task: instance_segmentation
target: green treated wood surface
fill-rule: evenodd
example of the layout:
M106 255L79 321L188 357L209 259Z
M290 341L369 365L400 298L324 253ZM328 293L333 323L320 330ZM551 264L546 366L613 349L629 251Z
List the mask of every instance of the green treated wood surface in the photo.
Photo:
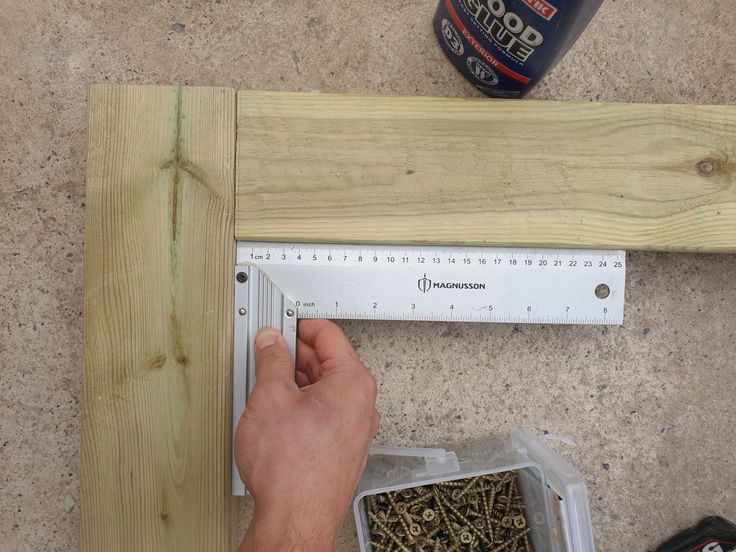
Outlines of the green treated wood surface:
M178 551L233 550L238 517L230 490L233 223L233 204L235 129L235 92L231 89L123 86L94 86L90 89L86 201L85 294L81 506L81 549L88 552L158 550Z
M239 239L374 243L417 243L609 248L728 252L736 252L736 106L659 105L367 96L240 91L238 95L238 143L236 185L236 234Z

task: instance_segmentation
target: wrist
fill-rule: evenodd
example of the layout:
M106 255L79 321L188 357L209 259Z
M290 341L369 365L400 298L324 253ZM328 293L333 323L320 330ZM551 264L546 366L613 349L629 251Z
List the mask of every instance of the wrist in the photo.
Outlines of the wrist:
M239 552L285 552L289 551L320 552L331 552L335 550L338 528L326 526L320 523L319 517L313 508L306 507L296 512L291 512L284 508L278 508L260 509L256 506L253 518L240 545Z

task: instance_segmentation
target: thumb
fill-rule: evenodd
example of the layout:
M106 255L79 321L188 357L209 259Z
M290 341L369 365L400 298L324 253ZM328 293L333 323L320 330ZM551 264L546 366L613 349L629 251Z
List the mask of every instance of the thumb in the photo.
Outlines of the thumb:
M295 384L295 367L285 339L279 331L270 328L260 330L255 339L255 362L256 382L266 383L270 381L278 381L289 384Z

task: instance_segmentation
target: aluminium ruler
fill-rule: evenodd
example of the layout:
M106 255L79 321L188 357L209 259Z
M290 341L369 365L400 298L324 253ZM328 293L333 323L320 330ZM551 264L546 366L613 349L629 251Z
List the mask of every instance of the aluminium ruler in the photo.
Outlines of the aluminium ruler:
M626 252L618 250L593 250L428 246L356 245L238 242L235 269L233 399L233 431L254 382L253 339L260 328L273 327L283 332L294 355L296 342L296 325L299 318L361 319L424 321L619 325L623 323ZM233 495L243 495L245 490L233 461Z

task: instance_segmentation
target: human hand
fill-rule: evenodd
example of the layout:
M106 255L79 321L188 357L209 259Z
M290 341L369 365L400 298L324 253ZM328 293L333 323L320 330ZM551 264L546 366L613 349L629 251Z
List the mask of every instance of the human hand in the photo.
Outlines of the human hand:
M254 498L255 508L253 519L241 544L240 551L333 551L337 535L366 462L369 447L378 429L380 416L375 407L376 383L339 327L327 320L304 320L299 322L295 371L285 339L280 332L270 329L260 331L255 340L256 381L237 427L235 438L235 458L242 479Z

